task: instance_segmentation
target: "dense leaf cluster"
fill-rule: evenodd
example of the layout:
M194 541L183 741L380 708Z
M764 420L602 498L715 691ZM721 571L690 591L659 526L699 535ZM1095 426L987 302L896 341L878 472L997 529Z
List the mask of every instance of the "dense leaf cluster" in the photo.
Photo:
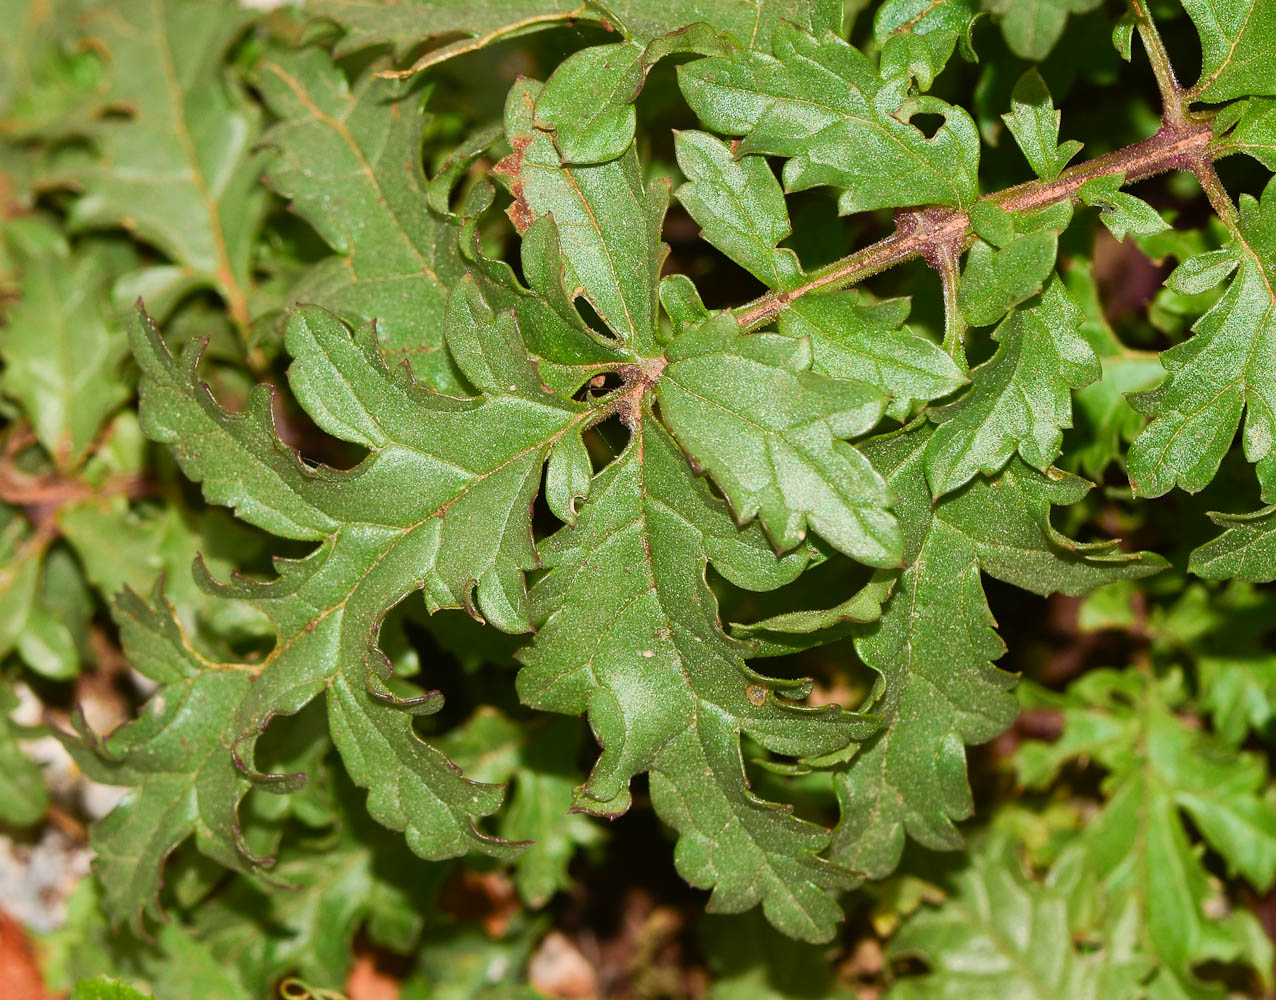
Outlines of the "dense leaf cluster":
M3 466L0 471L0 819L15 828L38 824L54 806L12 709L43 696L55 734L86 779L128 790L91 832L94 868L46 949L46 975L84 998L124 995L105 972L164 996L257 997L292 975L329 990L346 983L352 944L415 956L403 996L532 996L527 962L582 865L608 866L605 818L651 810L672 834L666 857L714 914L700 934L715 996L850 996L818 949L871 896L892 997L1223 997L1228 982L1271 988L1272 946L1242 895L1276 883L1276 809L1265 749L1275 730L1276 521L1276 121L1276 7L1267 0L1188 0L1109 11L1095 0L762 0L367 2L323 0L262 15L219 0L4 0L0 66ZM1041 622L1045 598L1080 612L1076 640L1123 656L1053 674L1001 638L993 605ZM991 810L966 856L957 824L975 811L966 749L1003 735L1022 711L1049 724L1012 729L991 769L1023 793ZM108 667L138 704L126 722L96 727L71 706ZM456 886L509 875L521 901L480 927L455 909ZM1114 252L1154 275L1145 318L1112 308ZM688 995L651 982L638 995Z

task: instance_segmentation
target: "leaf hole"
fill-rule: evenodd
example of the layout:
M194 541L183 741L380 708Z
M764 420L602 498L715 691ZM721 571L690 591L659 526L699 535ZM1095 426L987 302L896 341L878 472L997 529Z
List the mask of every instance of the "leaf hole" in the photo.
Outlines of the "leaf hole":
M929 140L933 139L946 122L945 117L941 114L926 112L918 112L909 118L909 123L920 131Z
M622 387L624 381L617 371L608 371L596 374L583 384L572 397L576 400L584 402L604 396Z
M577 311L587 326L596 333L610 340L616 340L616 334L596 310L593 305L584 295L579 295L574 301Z

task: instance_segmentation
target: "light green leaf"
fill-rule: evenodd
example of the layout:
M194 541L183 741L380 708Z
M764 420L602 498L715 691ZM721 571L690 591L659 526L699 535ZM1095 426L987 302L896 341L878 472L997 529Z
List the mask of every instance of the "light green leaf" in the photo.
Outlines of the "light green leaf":
M181 996L196 1000L250 1000L252 995L232 969L218 959L207 945L178 924L166 923L157 932L158 957L148 962L152 988L158 998Z
M1145 391L1155 385L1163 370L1154 356L1140 356L1132 352L1127 356L1101 357L1102 374L1099 380L1074 393L1074 422L1079 431L1077 443L1064 453L1069 467L1096 481L1101 481L1108 466L1114 462L1123 463L1128 446L1144 428L1144 418L1129 405L1126 394Z
M1170 229L1169 225L1155 209L1143 200L1120 190L1125 181L1123 173L1094 178L1081 185L1077 193L1083 203L1101 209L1101 219L1117 240L1124 240L1127 233L1148 236Z
M1217 103L1240 97L1259 95L1276 95L1276 79L1271 72L1270 57L1276 42L1276 14L1264 0L1183 0L1183 5L1194 22L1200 36L1202 51L1202 74L1191 90L1194 97Z
M822 294L809 294L796 299L779 316L779 329L786 336L810 339L813 370L840 379L854 379L871 385L890 397L885 413L901 422L909 416L916 403L944 397L968 381L953 359L933 342L901 325L908 312L907 299L868 304L855 290Z
M21 748L20 741L23 737L23 727L12 721L10 715L19 702L7 685L0 685L0 820L7 825L20 828L35 824L43 817L48 806L49 798L41 769Z
M103 975L77 982L69 1000L151 1000L150 995L145 994L123 982L110 976Z
M1172 606L1149 620L1149 633L1175 650L1187 651L1194 662L1200 705L1210 713L1214 732L1229 746L1239 747L1251 732L1261 737L1268 733L1276 716L1276 654L1264 643L1273 615L1273 599L1267 591L1240 583L1220 589L1190 585Z
M1178 486L1194 494L1210 482L1234 438L1243 411L1246 415L1242 438L1245 457L1256 465L1265 500L1276 499L1276 364L1276 252L1276 183L1270 183L1260 201L1243 195L1239 231L1233 246L1240 261L1235 278L1220 301L1196 323L1192 338L1160 355L1167 374L1161 385L1129 398L1136 409L1154 418L1130 449L1129 478L1137 497L1157 497Z
M690 459L718 483L740 524L758 517L780 552L793 549L805 539L808 526L841 551L868 565L890 566L899 560L899 528L887 509L891 495L865 458L844 440L868 432L881 418L886 400L875 388L854 380L832 378L809 371L812 355L807 342L771 334L738 334L734 319L727 316L675 341L656 389L661 415Z
M1141 996L1141 983L1147 973L1147 962L1123 949L1119 938L1096 950L1079 943L1083 930L1066 894L1057 887L1030 879L1010 842L993 834L972 856L970 864L944 882L948 897L938 908L926 907L910 917L889 944L890 959L920 958L930 969L925 975L903 977L886 996L890 1000L965 1000L992 995L1029 1000L1103 1000L1107 998ZM1083 891L1095 893L1098 888L1088 881Z
M506 107L506 137L515 151L493 169L496 175L508 185L515 200L507 212L524 239L524 269L528 270L529 244L526 235L537 221L552 215L557 234L557 248L541 250L544 265L562 269L561 285L574 297L584 297L625 348L643 357L655 354L657 319L656 286L667 249L659 237L669 194L668 181L643 185L637 155L632 147L618 160L591 166L565 166L550 136L533 125L534 106L542 85L530 80L520 80L511 90Z
M578 849L598 844L603 834L587 817L573 813L574 788L582 780L574 765L579 756L581 724L571 719L550 719L547 724L517 723L491 708L482 708L461 729L450 734L443 746L449 757L476 780L492 783L512 782L511 802L499 821L499 832L507 839L531 844L514 862L515 880L521 897L530 907L543 907L558 891L572 888L568 867Z
M241 604L215 600L199 588L189 569L198 556L209 570L220 576L231 574L239 561L247 561L258 553L257 539L224 511L210 510L196 514L172 504L159 508L130 505L124 496L115 495L63 506L58 513L58 526L84 568L85 577L107 601L127 587L139 593L149 592L161 574L165 581L165 596L189 629L204 627L220 635L255 636L270 635L270 624L264 617Z
M939 410L934 417L941 422L927 449L926 468L933 495L938 498L981 474L994 475L1016 452L1030 465L1043 470L1059 455L1063 428L1071 426L1071 390L1091 383L1102 375L1099 360L1079 332L1083 316L1058 278L1051 281L1038 299L1016 309L995 331L994 337L1001 345L995 355L972 372L972 388L958 401Z
M789 26L777 31L773 56L754 51L695 61L679 68L679 80L685 98L704 124L713 130L743 137L738 152L785 156L784 185L790 192L827 184L842 190L838 206L843 214L877 208L935 204L964 207L976 199L979 139L973 122L965 111L929 97L905 99L904 80L884 81L865 57L837 36L814 37ZM907 121L916 113L940 114L945 122L930 138Z
M195 916L194 932L216 958L235 969L244 982L264 990L285 973L295 973L320 988L344 989L350 969L354 939L362 928L377 945L408 953L418 944L426 913L449 870L448 866L421 862L386 831L370 821L343 781L339 795L339 824L318 837L286 843L270 873L275 884L268 886L237 879L200 904Z
M7 654L18 645L36 601L40 586L42 565L50 540L46 534L31 533L24 518L10 515L0 535L0 655Z
M737 160L725 144L704 132L682 131L675 136L675 150L680 168L689 181L678 188L674 194L701 228L704 238L771 288L789 290L802 281L802 271L795 252L786 248L777 248L777 244L792 234L782 189L763 156L744 156Z
M1210 519L1224 530L1216 539L1192 551L1188 570L1206 579L1236 579L1262 583L1276 580L1276 504L1248 514L1210 513Z
M1237 752L1198 728L1187 725L1172 712L1182 701L1181 680L1172 675L1161 682L1139 673L1096 670L1075 681L1063 699L1064 733L1055 744L1028 743L1021 747L1018 764L1023 780L1035 788L1047 782L1066 760L1082 755L1110 772L1104 784L1107 802L1097 816L1089 820L1069 852L1082 856L1093 866L1111 900L1108 924L1121 923L1160 965L1151 989L1151 996L1223 997L1223 990L1207 987L1196 978L1193 967L1207 960L1253 962L1247 922L1254 918L1239 911L1222 920L1206 915L1218 912L1217 892L1183 826L1184 813L1229 868L1264 890L1276 875L1276 810L1262 793L1267 783L1266 768L1256 755Z
M1083 144L1073 139L1061 144L1058 140L1061 115L1055 108L1049 91L1039 72L1034 68L1024 73L1016 83L1011 95L1011 111L1001 117L1038 177L1052 182L1067 164L1081 149Z
M79 48L78 20L82 5L72 2L33 3L28 0L5 0L0 12L9 28L0 40L0 132L20 140L57 137L84 125L95 115L103 73L100 55Z

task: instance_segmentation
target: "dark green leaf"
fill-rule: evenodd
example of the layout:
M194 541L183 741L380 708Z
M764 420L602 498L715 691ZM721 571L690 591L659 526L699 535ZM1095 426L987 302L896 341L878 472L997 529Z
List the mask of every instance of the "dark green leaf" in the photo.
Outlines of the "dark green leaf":
M722 634L714 597L704 579L707 559L733 584L765 590L795 578L806 561L801 551L777 561L759 527L738 530L726 508L687 474L685 461L645 406L625 453L599 475L579 519L544 542L541 554L550 571L532 590L532 601L549 616L522 657L525 665L518 678L519 697L534 707L573 714L587 713L603 752L577 797L580 808L604 815L627 810L631 776L649 770L653 806L680 833L674 860L680 873L695 886L714 889L708 907L715 912L739 912L761 903L770 921L790 935L821 942L830 938L841 912L829 893L852 883L848 873L816 857L828 843L828 833L749 791L738 742L742 733L775 752L798 757L830 752L872 729L873 723L831 707L809 710L790 701L808 690L804 683L769 679L750 671L741 660L746 647Z

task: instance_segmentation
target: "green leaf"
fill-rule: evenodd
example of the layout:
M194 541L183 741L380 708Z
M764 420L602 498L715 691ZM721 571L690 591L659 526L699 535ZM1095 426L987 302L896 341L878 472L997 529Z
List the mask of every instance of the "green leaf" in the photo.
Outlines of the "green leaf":
M997 245L996 249L982 239L976 241L969 252L958 290L958 307L972 325L983 326L997 322L1013 308L1041 292L1054 269L1060 235L1071 220L1070 205L1063 203L1044 210L1011 217L1013 228L1006 231L1000 223L993 223L996 207L976 215L980 227ZM990 225L996 225L996 234L988 230Z
M476 0L461 5L450 0L419 0L390 4L357 0L313 0L307 8L311 14L334 21L346 30L336 50L340 54L375 45L392 45L397 55L403 55L428 40L458 35L462 37L431 48L413 64L409 72L418 72L456 56L475 51L501 40L579 20L594 21L641 45L686 26L705 21L716 32L729 34L746 44L767 47L777 27L787 20L810 30L842 30L840 11L819 0L781 0L760 4L752 0L669 0L653 7L649 0L610 0L604 7L576 0Z
M1260 583L1276 581L1276 504L1248 514L1209 513L1210 519L1224 530L1218 537L1193 551L1188 566L1189 571L1206 579L1237 579Z
M934 497L942 496L980 474L993 475L1016 453L1031 466L1045 470L1059 454L1063 428L1071 426L1071 390L1091 383L1102 375L1098 357L1078 332L1083 316L1058 278L1051 281L1038 299L1014 310L993 335L1000 345L996 354L972 372L972 387L964 397L934 413L940 424L927 448L926 472Z
M128 113L103 118L91 128L90 137L101 146L101 159L71 167L64 177L83 192L72 206L68 222L73 230L123 227L160 250L173 264L150 267L130 278L132 295L143 288L155 308L164 313L193 288L210 287L223 297L231 320L244 331L250 322L251 250L269 199L258 183L262 159L252 151L259 138L259 113L229 79L224 64L227 50L255 15L222 0L126 0L108 9L97 8L86 22L86 34L110 62L109 86L102 98L104 104Z
M102 74L102 61L97 54L78 48L78 20L82 5L72 2L31 3L26 0L6 0L1 12L9 27L0 43L0 132L19 140L56 137L83 125L95 112Z
M879 391L859 381L832 378L810 371L812 356L808 342L771 334L740 334L733 318L727 316L675 341L656 388L661 415L688 456L720 486L739 524L758 517L779 551L791 550L805 540L808 527L845 554L868 565L885 566L899 562L899 527L887 510L891 495L865 458L844 440L868 432L879 421L887 401Z
M156 942L160 955L147 962L152 987L158 998L178 996L188 997L192 1000L248 1000L252 995L239 980L235 971L219 960L208 946L176 923L167 923L159 929Z
M753 915L736 917L709 917L698 922L699 938L712 979L706 1000L789 1000L793 998L818 998L822 1000L854 1000L854 994L834 984L834 974L820 948L784 937Z
M629 42L587 48L573 54L560 64L536 99L535 123L538 128L552 132L564 164L600 163L621 156L634 140L637 120L633 103L642 87L647 69L643 47Z
M148 633L160 633L166 653L187 664L188 685L215 686L217 697L187 740L208 747L200 765L217 776L198 846L222 863L237 863L229 835L246 780L235 770L229 747L251 773L257 736L273 715L293 713L325 692L333 736L352 779L370 791L369 810L380 822L405 832L413 851L432 859L476 850L506 857L516 848L479 832L474 821L498 807L500 789L468 781L412 731L411 715L437 711L443 699L436 693L399 701L385 687L390 666L375 645L382 616L399 600L423 588L429 608L466 606L508 631L530 628L522 572L538 565L528 522L543 463L557 443L581 430L591 414L585 405L560 401L540 385L511 314L492 314L471 281L454 290L450 319L458 365L485 394L469 401L440 396L385 366L370 328L353 338L333 316L314 308L294 313L287 332L292 390L323 430L369 447L370 457L350 472L306 466L275 437L267 390L255 391L243 416L226 413L195 380L197 353L189 350L179 365L144 316L134 329L133 347L142 371L142 422L151 437L171 442L186 473L202 483L208 500L233 506L243 519L282 536L322 543L305 559L277 561L278 579L268 583L241 581L222 589L268 615L279 638L269 656L252 666L210 663L196 654L174 624L151 614ZM103 824L104 835L137 836L129 821L163 830L147 837L157 855L130 869L137 886L113 877L113 913L139 906L153 888L158 861L191 829L191 817L179 822L141 806ZM125 729L107 741L125 780L135 779L131 768L157 759L148 732ZM175 698L161 688L150 711L176 711ZM189 784L184 768L166 761L166 783ZM132 601L131 615L141 619L140 602Z
M1276 14L1261 0L1183 0L1183 5L1195 24L1200 37L1202 50L1202 74L1192 89L1193 96L1207 101L1219 103L1236 98L1255 95L1276 95L1276 82L1270 70L1270 55L1276 40Z
M1210 713L1214 732L1231 747L1239 747L1251 731L1260 737L1268 733L1276 716L1276 655L1263 642L1269 630L1273 611L1271 596L1259 588L1238 584L1220 589L1191 585L1170 608L1150 620L1150 633L1171 648L1188 652L1194 661L1200 706Z
M1112 44L1123 60L1128 63L1132 61L1133 49L1133 40L1137 27L1137 20L1131 12L1127 11L1114 25L1112 31Z
M656 286L667 249L659 237L669 194L668 181L643 184L636 152L632 146L620 159L592 166L564 165L550 136L533 125L534 106L542 85L530 80L520 80L511 90L506 107L506 134L514 152L494 168L495 174L508 185L515 200L507 212L524 239L524 270L529 270L529 256L537 253L527 235L538 221L551 216L557 232L557 246L539 249L539 266L561 269L561 286L584 298L610 329L620 345L643 357L656 352L657 307Z
M548 616L530 646L520 654L519 695L531 707L573 714L587 713L603 752L577 797L579 808L610 816L628 809L630 778L649 770L652 801L658 814L678 830L677 869L694 886L714 889L708 907L715 912L739 912L761 903L769 920L789 935L822 942L831 938L840 912L830 893L852 883L848 873L816 857L829 840L827 832L752 794L746 781L739 743L742 733L772 751L798 757L828 753L871 730L875 723L829 707L810 710L792 702L809 690L804 682L769 679L750 671L741 660L748 647L723 635L714 597L704 580L707 560L731 583L751 589L769 589L795 578L807 561L802 550L777 560L759 527L737 528L727 509L687 472L685 461L644 403L626 452L598 475L576 524L561 529L540 547L548 571L531 592L533 605Z
M58 734L80 768L95 782L130 786L132 793L93 829L94 869L104 890L106 908L116 922L157 909L161 869L168 854L192 834L201 853L228 867L246 870L235 813L237 802L248 789L248 781L236 768L229 751L237 736L233 723L235 712L252 687L255 672L246 666L211 664L189 647L159 594L152 608L131 592L124 592L114 611L133 668L163 687L145 705L140 716L98 742L79 715L74 719L79 736Z
M70 470L79 465L107 418L128 398L131 389L123 371L128 342L122 325L106 299L109 282L133 262L131 253L103 244L74 253L63 235L42 219L27 217L5 224L5 246L21 272L20 301L11 307L1 355L5 364L3 392L21 404L38 438L59 469Z
M1069 467L1096 481L1101 481L1107 468L1114 462L1123 463L1128 446L1142 430L1145 422L1142 416L1130 406L1126 395L1145 391L1155 385L1163 371L1155 356L1143 356L1131 351L1128 356L1101 357L1102 374L1099 380L1074 393L1074 423L1078 430L1078 442L1064 453Z
M491 708L480 709L462 729L450 734L443 747L451 758L476 780L513 784L510 806L500 819L500 835L512 841L530 842L530 846L514 860L515 881L522 898L530 907L542 907L559 891L572 887L567 868L578 848L597 844L602 837L598 827L583 816L573 814L574 788L582 779L574 765L580 751L581 724L567 719L551 719L547 725L519 724Z
M1024 59L1040 61L1048 56L1062 36L1070 15L1089 12L1100 6L1103 0L983 0L983 7L999 20L1002 32L1011 51Z
M125 332L107 301L107 284L132 258L105 245L74 253L63 236L47 223L34 217L10 221L5 228L6 247L21 272L20 301L11 307L1 355L5 364L3 391L22 405L38 438L59 469L69 470L77 467L107 418L129 397L130 388L122 367L128 350Z
M763 156L745 156L737 160L725 144L704 132L682 131L675 136L677 163L688 180L674 194L701 228L704 238L771 288L787 290L802 282L802 269L794 251L776 247L792 233L783 191Z
M1270 169L1276 171L1276 100L1265 98L1254 98L1243 103L1234 126L1227 134L1217 140L1222 155L1239 152L1248 154Z
M43 563L50 539L46 533L31 532L24 518L10 515L0 536L0 646L0 655L7 654L19 645L38 598L41 581Z
M929 970L925 975L903 977L887 995L890 1000L961 1000L992 995L1033 1000L1099 1000L1106 997L1141 997L1141 983L1147 973L1146 962L1122 949L1120 940L1104 942L1106 946L1095 950L1078 939L1085 929L1065 893L1057 886L1039 883L1028 876L1013 846L1003 837L992 835L973 853L970 864L945 880L946 900L938 907L926 907L909 918L891 941L887 955L893 960L909 958L924 960ZM1093 894L1096 887L1090 882L1083 890Z
M1221 921L1206 914L1218 911L1217 895L1184 826L1183 813L1228 866L1263 891L1276 877L1276 810L1263 794L1267 781L1266 768L1256 755L1238 752L1177 717L1172 710L1183 702L1180 681L1173 676L1158 682L1136 672L1096 670L1075 681L1063 699L1064 733L1055 744L1028 743L1021 750L1018 765L1023 780L1034 788L1046 783L1065 761L1081 755L1110 771L1104 787L1108 800L1100 813L1088 821L1072 849L1092 863L1111 900L1112 921L1132 929L1145 949L1161 963L1151 995L1222 996L1222 990L1208 989L1196 977L1192 968L1203 961L1250 961L1248 914L1240 911Z
M1101 209L1101 219L1117 240L1124 240L1128 232L1147 237L1171 228L1156 210L1145 201L1120 190L1124 182L1124 174L1116 174L1097 177L1082 184L1077 193L1083 203Z
M745 624L734 623L730 626L733 638L751 641L753 657L784 656L832 643L856 631L857 626L878 620L883 612L883 606L892 591L895 581L888 576L876 574L869 582L844 601L832 608L789 612Z
M772 154L788 158L783 174L785 190L794 191L830 184L842 191L838 206L843 214L877 208L935 204L964 207L976 199L979 140L974 124L967 112L930 97L905 98L905 80L883 81L863 54L832 34L818 38L788 26L777 31L773 56L755 51L699 60L679 67L679 80L684 96L703 123L715 131L743 137L738 152ZM941 115L945 123L929 138L908 120L916 113Z
M883 77L892 77L892 67L896 66L917 76L921 90L927 90L952 56L955 47L960 43L963 56L971 60L973 56L970 35L976 15L973 0L888 0L878 8L874 17L873 30L874 39L882 49L881 63Z
M634 140L637 120L634 104L654 63L670 54L693 53L707 55L728 54L733 45L715 34L712 28L701 21L652 40L645 47L632 41L583 49L564 60L547 81L536 100L535 125L552 133L564 163L599 163L621 156Z
M79 981L72 992L70 1000L151 1000L150 995L145 994L123 982L110 976L103 975Z
M968 381L953 359L935 343L901 325L910 306L906 299L869 304L855 290L822 294L809 294L795 300L779 315L779 330L786 336L809 339L813 357L811 370L840 379L854 379L873 386L889 397L885 414L902 422L914 410L915 404L946 396Z
M0 821L17 828L31 826L43 818L49 803L49 797L41 768L27 756L20 745L24 728L12 721L11 713L18 704L17 698L7 686L0 684Z
M419 941L426 913L449 870L446 866L423 863L369 820L343 781L338 827L308 838L296 838L284 847L270 873L276 884L267 888L238 878L201 904L195 916L195 934L223 964L234 967L243 981L264 992L284 973L296 973L321 988L343 989L350 970L355 935L362 929L379 945L400 952L410 952Z
M165 581L165 596L189 629L205 628L220 635L265 636L271 632L268 620L243 605L217 600L200 589L189 569L198 556L214 574L229 575L237 565L252 559L259 551L258 539L223 511L211 510L196 514L171 504L159 508L132 506L119 495L67 505L58 511L58 526L84 568L85 577L107 601L127 587L139 593L149 592L161 574Z
M1276 368L1272 363L1276 351L1276 183L1270 183L1260 201L1242 195L1239 231L1234 240L1234 251L1241 263L1224 297L1194 326L1194 337L1160 355L1167 376L1162 383L1150 391L1129 397L1136 409L1154 418L1130 449L1129 475L1136 497L1157 497L1177 486L1195 494L1210 482L1234 438L1244 410L1243 448L1246 458L1256 465L1265 500L1276 499Z
M1229 247L1196 255L1184 260L1169 276L1165 281L1168 288L1185 295L1200 294L1216 287L1237 269L1239 262L1237 255Z
M939 433L922 422L912 429L873 439L863 447L896 495L905 535L905 566L880 620L865 629L855 643L862 661L882 677L863 709L882 713L891 721L861 747L835 779L843 814L830 857L848 867L881 878L897 865L906 833L932 849L954 850L961 842L952 821L967 817L974 807L966 780L964 746L991 740L1012 722L1018 708L1008 690L1016 679L991 665L1004 652L981 586L981 571L1036 593L1081 594L1114 579L1143 577L1160 571L1165 561L1146 552L1135 556L1115 550L1114 543L1081 544L1058 533L1048 521L1051 505L1077 503L1089 489L1087 482L1053 469L1041 474L1016 459L994 480L977 480L933 505L924 470L928 442Z
M267 106L280 119L261 140L274 153L266 169L266 183L292 202L292 209L308 221L337 254L309 269L290 295L293 300L324 306L355 326L375 319L387 361L408 360L416 376L444 391L460 393L460 383L443 347L443 327L448 290L464 273L453 227L428 209L424 177L419 167L405 168L405 163L416 163L428 118L399 86L365 70L352 89L341 69L322 50L310 49L280 56L260 69L260 84Z
M1011 94L1011 111L1001 117L1039 179L1053 181L1067 164L1082 149L1082 142L1071 140L1061 144L1058 142L1061 114L1056 109L1046 84L1038 71L1034 67L1023 74L1016 83Z

